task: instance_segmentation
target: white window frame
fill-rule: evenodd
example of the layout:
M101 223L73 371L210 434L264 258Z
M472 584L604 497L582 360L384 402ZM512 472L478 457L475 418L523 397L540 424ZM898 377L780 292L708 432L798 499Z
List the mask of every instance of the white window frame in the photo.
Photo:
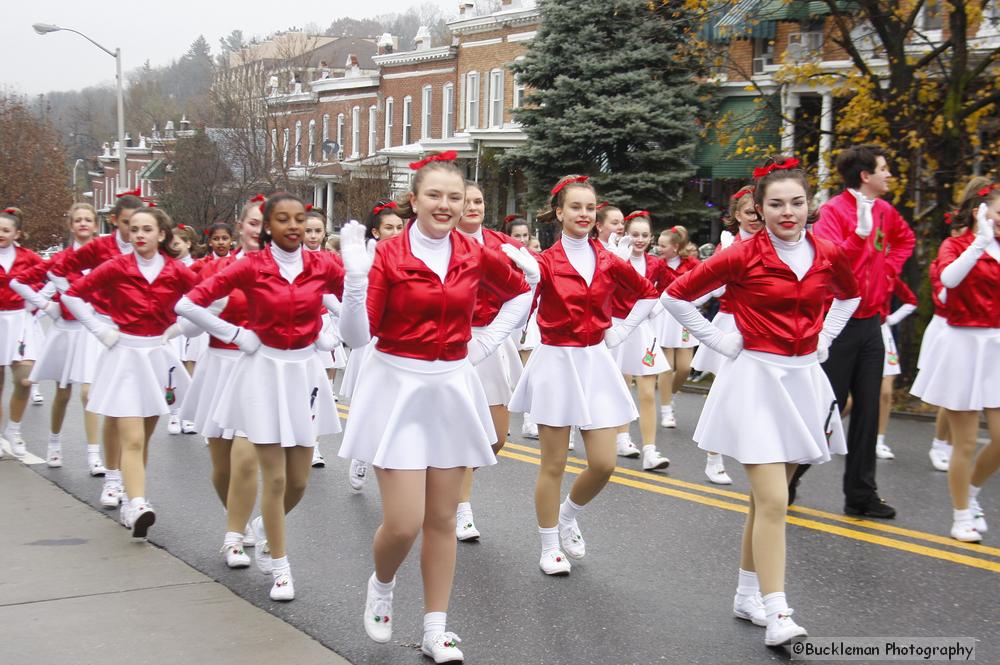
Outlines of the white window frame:
M499 128L503 126L504 97L504 78L502 69L492 69L489 74L489 93L488 126L492 128Z
M351 129L352 139L352 148L351 157L357 159L360 155L361 129L361 119L360 106L354 106L352 109L352 125Z
M432 85L425 85L422 90L421 113L421 139L427 139L431 137L432 115Z
M278 136L276 127L270 130L271 148L271 166L274 167L277 161L278 147Z
M454 133L455 126L454 119L454 84L448 83L442 87L442 117L441 138L450 138Z
M316 123L315 119L310 119L308 126L307 137L308 135L308 152L307 161L310 165L314 164L314 160L316 139Z
M466 129L478 129L480 106L480 79L479 72L475 71L466 72L465 79L465 125Z
M526 93L526 87L520 75L514 73L512 108L519 108L523 106ZM515 60L522 60L524 56L520 56Z
M324 114L322 120L322 141L324 142L329 139L329 134L330 114Z
M345 114L341 113L337 117L336 137L337 137L336 141L338 145L338 151L337 156L338 160L343 158L344 152L344 142L343 144L345 130L346 118Z
M385 101L384 141L384 148L388 148L392 147L392 132L394 128L394 121L393 117L394 111L394 98L388 97Z
M368 139L368 155L375 155L377 148L377 106L371 105L368 110L368 120L369 124Z
M282 137L283 139L283 159L282 166L287 169L289 163L288 159L289 155L290 141L290 129L286 127L283 131Z
M295 122L295 133L294 156L294 164L297 166L301 164L301 151L302 129L302 123L300 120Z
M402 117L402 145L409 145L412 141L412 97L408 95L403 98Z

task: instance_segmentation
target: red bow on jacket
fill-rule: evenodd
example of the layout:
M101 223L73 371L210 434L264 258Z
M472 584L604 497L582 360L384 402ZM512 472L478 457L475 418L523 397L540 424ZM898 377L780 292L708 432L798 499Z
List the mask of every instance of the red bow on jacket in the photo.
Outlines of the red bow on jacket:
M427 157L421 160L409 164L409 168L412 170L418 170L423 167L432 162L441 161L454 161L459 156L455 150L449 150L433 155Z

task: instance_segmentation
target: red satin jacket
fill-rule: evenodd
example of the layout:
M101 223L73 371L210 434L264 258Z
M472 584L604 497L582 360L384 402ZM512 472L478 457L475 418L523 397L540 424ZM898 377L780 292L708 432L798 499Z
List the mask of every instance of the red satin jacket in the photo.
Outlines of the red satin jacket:
M1000 328L1000 264L984 250L973 268L957 287L948 289L947 296L946 317L949 325L959 327ZM945 239L941 246L938 256L941 271L960 256L972 243L975 237L974 233L966 233L956 237Z
M476 296L476 302L473 314L472 327L483 327L489 325L496 316L504 302L497 296L495 291L481 283ZM505 257L500 250L501 245L508 243L517 248L524 246L520 242L508 235L501 232L483 228L482 232L485 247L495 251Z
M891 293L887 297L884 307L880 313L881 319L883 323L892 310L892 297L894 296L903 303L914 306L918 305L918 300L915 294L901 278L896 276Z
M122 332L130 335L151 337L163 334L176 320L174 308L179 298L197 283L197 277L183 264L161 252L165 264L151 285L141 273L135 254L126 254L105 262L71 285L67 295L79 297L93 304L97 298L108 304L107 313Z
M111 234L94 239L65 257L62 261L52 266L53 274L64 277L72 284L75 279L81 279L85 270L93 270L105 262L123 256L117 244L117 230ZM95 310L103 314L109 314L109 305L104 293L95 291L90 302Z
M652 283L657 294L661 294L674 279L674 271L669 270L664 261L657 257L647 253L645 257L645 278ZM622 289L616 289L612 299L612 317L622 319L626 318L634 306L638 298ZM629 266L635 269L629 260Z
M225 321L244 328L248 327L248 310L247 297L241 289L235 289L229 294L226 308L218 315ZM237 260L237 255L230 255L216 260L206 261L202 263L200 271L196 273L200 280L204 281L222 271ZM211 348L221 349L238 350L238 346L209 335L209 344Z
M945 317L947 316L947 307L946 303L941 301L939 295L942 289L944 288L940 278L941 268L939 258L936 257L931 263L929 267L929 279L931 287L931 295L934 307L934 315Z
M205 307L222 297L231 295L234 290L242 290L246 296L247 308L246 327L256 333L263 344L276 349L299 349L314 344L322 328L322 296L329 293L342 297L343 291L344 270L342 264L325 252L302 251L303 270L290 284L281 274L268 246L231 263L226 267L194 288L187 296L195 304Z
M600 241L592 238L590 244L595 254L595 268L593 277L589 286L570 262L560 240L540 254L541 280L536 288L537 318L543 344L554 346L585 347L602 343L605 331L611 326L612 300L619 291L625 297L634 300L657 298L658 293L653 284L630 265L604 248Z
M44 264L43 259L34 252L19 246L15 246L15 258L9 271L6 271L0 266L0 310L9 311L23 309L25 305L24 299L8 287L11 279L16 278L32 267ZM18 279L22 282L35 285L38 280Z
M762 232L713 256L673 283L666 292L673 298L692 301L724 285L732 307L737 327L744 339L744 348L787 356L800 356L815 352L823 323L829 298L850 299L859 296L858 283L843 252L833 243L817 238L807 231L807 239L813 246L815 254L812 266L800 281L777 254L766 232Z
M378 243L374 263L369 274L367 305L371 334L378 337L376 348L387 354L423 360L459 360L466 357L477 301L485 289L492 301L500 304L530 290L523 276L502 253L485 246L455 230L451 232L451 255L444 283L426 264L412 253L409 235L411 221L400 235Z
M54 254L49 260L36 263L15 274L11 274L11 278L16 279L21 283L31 286L35 290L42 288L47 280L47 274L55 268L56 264L63 260L74 251L71 247ZM60 295L57 291L50 300L59 303L62 318L66 320L75 320L73 314L62 304ZM75 272L68 278L71 283L83 277L82 273Z

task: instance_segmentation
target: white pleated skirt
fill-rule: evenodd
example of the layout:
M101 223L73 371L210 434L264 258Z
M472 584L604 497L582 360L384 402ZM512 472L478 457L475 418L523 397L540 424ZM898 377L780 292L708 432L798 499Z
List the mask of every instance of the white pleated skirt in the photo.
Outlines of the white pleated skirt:
M182 403L191 380L171 344L164 344L161 336L145 337L121 333L118 343L101 356L90 392L87 408L90 412L113 417L147 417L169 414L173 405Z
M929 404L957 411L977 411L987 408L1000 408L1000 328L955 327L946 324L935 341L934 353L926 358L924 367L919 371L910 392Z
M725 454L744 464L780 463L819 464L830 460L832 454L846 454L847 450L839 411L832 388L814 353L803 356L784 356L745 349L735 360L731 361L713 383L693 437L703 450Z
M882 323L881 329L885 351L884 356L883 377L899 375L901 371L899 356L892 331L887 323Z
M706 345L700 345L692 358L692 368L697 371L711 373L718 377L721 370L731 360ZM736 332L737 328L733 314L726 312L719 311L711 322L723 333Z
M377 342L377 338L372 338L368 345L354 349L352 349L348 357L339 392L341 396L349 402L352 400L363 367L375 346Z
M183 344L183 349L182 360L186 362L198 362L209 347L209 336L206 332L193 337L181 337Z
M518 350L522 350L529 351L535 349L541 342L540 330L537 321L537 310L530 316L524 329L516 330L513 334L514 340Z
M180 410L180 418L194 423L195 431L207 438L216 438L233 439L234 430L221 427L213 418L219 403L220 397L242 352L234 349L220 349L209 347L197 363L192 381Z
M644 376L655 375L671 369L662 351L653 327L653 322L647 319L639 324L622 343L609 350L621 373L631 376ZM612 325L620 325L624 319L612 318Z
M262 346L252 355L241 355L222 390L213 418L220 427L244 433L251 442L257 444L279 444L284 447L302 446L313 447L319 437L340 432L341 426L330 383L313 346L292 350L283 350Z
M697 339L672 316L668 312L664 311L653 319L654 329L657 335L659 345L664 348L692 348L698 345Z
M917 362L917 370L923 369L926 360L933 354L937 352L936 344L938 338L947 325L947 321L945 317L935 314L925 329L922 339Z
M497 441L485 393L473 366L465 359L454 361L427 361L394 356L372 348L355 389L339 455L346 459L360 459L380 468L417 470L430 468L481 467L497 463L490 446Z
M481 382L487 399L487 403L491 406L505 406L509 404L513 391L521 376L523 368L517 348L512 339L508 336L491 355L475 366L475 371ZM472 328L473 339L483 335L483 328Z
M97 338L84 328L80 321L59 319L53 324L46 336L29 378L32 383L50 380L56 381L60 389L72 384L92 384L95 378L99 360L106 350Z
M534 422L555 427L576 426L582 429L597 429L621 426L639 417L634 402L619 369L606 345L601 343L587 347L554 346L542 344L534 350L514 391L509 408L513 412L529 413Z
M33 317L23 309L0 311L0 366L8 366L15 362L35 359L37 355L35 339L35 327Z
M333 364L332 368L337 369L342 369L346 368L347 360L347 353L343 343L338 343L338 345L332 350Z

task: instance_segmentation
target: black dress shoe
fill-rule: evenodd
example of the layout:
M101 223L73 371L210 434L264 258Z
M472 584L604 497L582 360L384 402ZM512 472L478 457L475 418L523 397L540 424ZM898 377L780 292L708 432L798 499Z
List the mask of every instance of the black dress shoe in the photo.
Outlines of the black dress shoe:
M844 512L848 515L862 517L869 517L887 519L893 519L896 515L896 510L879 498L877 498L862 506L853 506L849 504L845 505Z

